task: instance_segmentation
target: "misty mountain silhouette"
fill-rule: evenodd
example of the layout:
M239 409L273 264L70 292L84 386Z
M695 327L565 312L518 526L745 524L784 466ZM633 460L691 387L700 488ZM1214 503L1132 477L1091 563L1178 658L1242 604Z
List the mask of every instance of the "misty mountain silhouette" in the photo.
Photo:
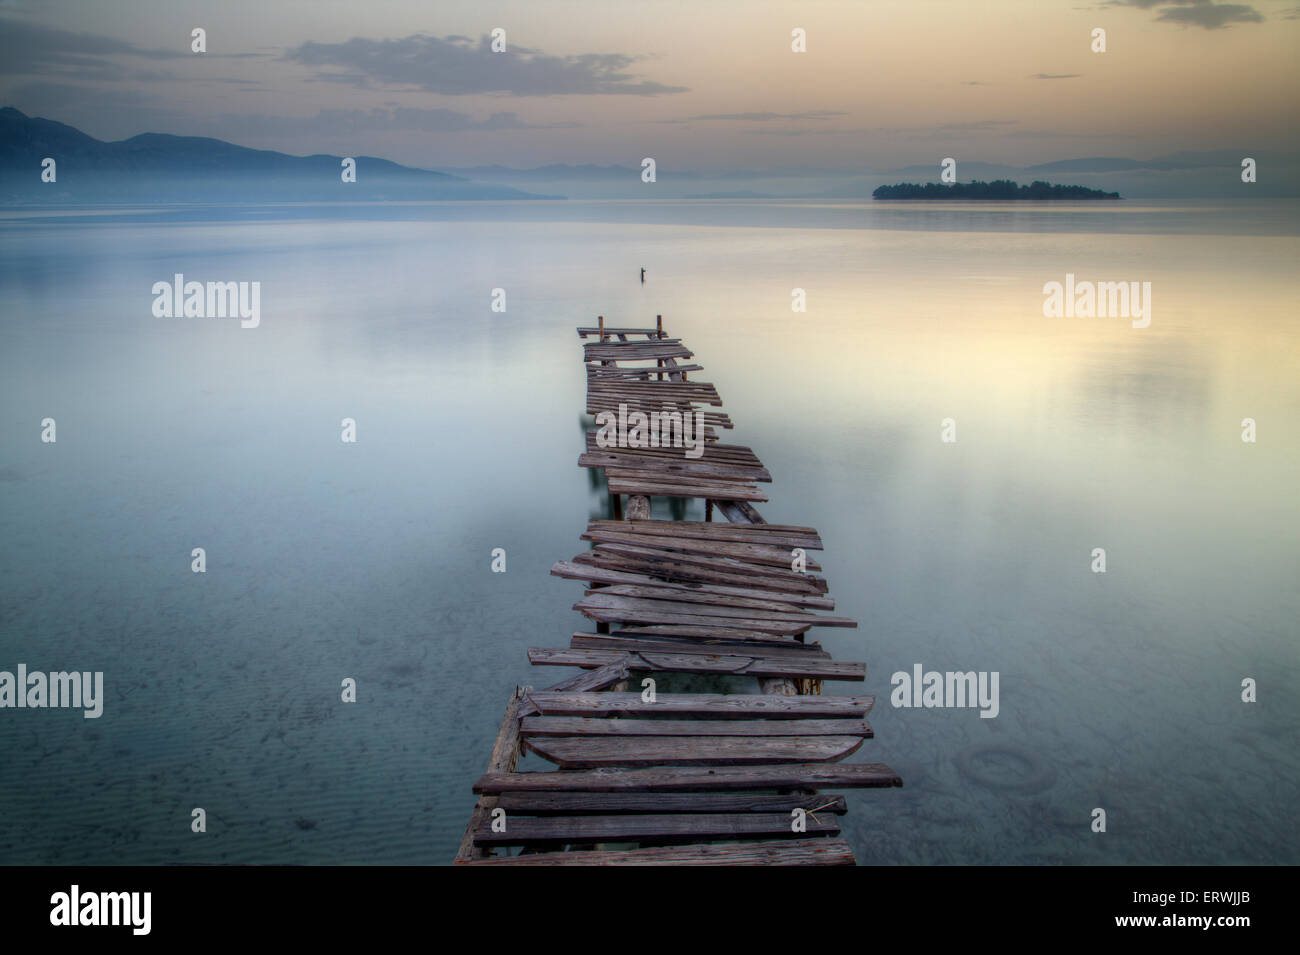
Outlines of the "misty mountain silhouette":
M550 198L498 184L486 184L443 173L409 167L376 157L356 156L357 182L344 184L341 179L343 157L330 155L294 156L274 151L251 149L217 139L145 133L117 142L103 142L61 122L27 116L13 107L0 108L0 202L57 201L61 202L142 201L193 202L539 199ZM56 180L51 183L41 181L43 159L55 159Z

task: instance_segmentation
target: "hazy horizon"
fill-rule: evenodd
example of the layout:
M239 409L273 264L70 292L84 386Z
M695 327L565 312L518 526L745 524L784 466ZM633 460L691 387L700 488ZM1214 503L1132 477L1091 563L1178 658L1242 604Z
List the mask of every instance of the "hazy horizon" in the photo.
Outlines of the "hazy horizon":
M1240 4L1151 0L1074 5L1005 0L996 3L720 4L700 10L653 2L587 16L573 3L495 5L394 3L356 11L298 0L269 6L237 0L215 9L146 1L131 4L9 0L0 4L0 101L112 142L147 132L200 136L297 155L370 155L422 169L504 166L527 169L553 164L638 166L649 155L665 170L719 177L786 175L790 169L864 176L934 166L950 155L961 165L1018 168L1101 156L1147 161L1186 152L1257 158L1260 191L1277 189L1298 165L1293 107L1300 88L1300 9L1293 2ZM1176 183L1175 193L1194 194L1233 174L1222 170ZM191 52L194 27L205 29L206 53ZM1091 50L1093 29L1106 30L1106 52ZM505 30L503 54L489 49L493 30ZM1143 169L1152 182L1174 181L1167 170ZM804 30L806 52L792 51L794 29Z

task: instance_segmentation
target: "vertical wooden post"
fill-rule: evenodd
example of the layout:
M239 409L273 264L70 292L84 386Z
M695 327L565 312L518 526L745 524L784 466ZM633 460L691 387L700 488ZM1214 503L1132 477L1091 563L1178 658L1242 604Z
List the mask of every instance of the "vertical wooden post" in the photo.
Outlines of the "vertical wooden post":
M657 338L663 339L664 335L662 324L662 315L656 315L656 326Z
M602 345L605 341L604 320L603 316L598 316L599 336L599 340Z

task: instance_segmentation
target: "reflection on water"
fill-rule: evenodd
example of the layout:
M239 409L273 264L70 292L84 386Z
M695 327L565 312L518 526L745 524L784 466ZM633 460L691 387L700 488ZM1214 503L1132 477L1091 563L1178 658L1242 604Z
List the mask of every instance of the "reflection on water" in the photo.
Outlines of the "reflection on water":
M0 710L0 862L445 862L453 855L506 700L516 682L542 685L564 674L528 667L527 646L560 646L586 624L570 608L580 590L546 571L581 550L584 521L610 513L602 481L577 469L583 392L578 323L642 324L655 313L696 352L737 426L725 439L753 447L773 474L767 519L819 527L836 609L862 626L819 636L838 658L866 659L876 737L854 757L893 764L906 788L853 795L847 828L861 862L1296 863L1298 534L1296 204L1231 210L1143 207L954 209L757 204L546 203L350 209L333 217L169 214L12 219L0 235L0 533L0 667L104 669L107 701L99 721L64 711ZM152 318L150 285L179 271L196 279L261 281L262 326ZM890 674L918 663L929 669L1000 671L1001 715L889 707ZM1042 285L1065 275L1153 282L1153 323L1042 317ZM655 517L703 519L701 502L655 501ZM1259 703L1240 703L1242 678L1259 680ZM358 703L338 703L342 678L357 679ZM189 833L193 807L208 810L208 834ZM1108 833L1088 831L1093 807L1108 809ZM57 444L39 442L42 418L58 419ZM492 548L508 550L508 573L490 573ZM190 573L190 550L207 549L207 574ZM1089 571L1093 547L1107 548L1107 574ZM339 441L342 418L357 420L357 444ZM955 419L958 442L939 442L940 420ZM807 290L808 313L790 312L794 287ZM1256 444L1239 440L1244 417L1259 423ZM508 290L508 312L489 310L496 287Z

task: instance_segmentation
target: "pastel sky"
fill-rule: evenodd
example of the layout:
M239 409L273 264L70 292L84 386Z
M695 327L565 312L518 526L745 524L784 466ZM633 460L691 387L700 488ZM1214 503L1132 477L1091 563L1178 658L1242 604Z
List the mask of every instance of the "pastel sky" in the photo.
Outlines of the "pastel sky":
M1019 165L1094 155L1148 159L1184 150L1296 154L1300 69L1300 5L1294 0L1221 3L1208 0L861 0L854 2L615 0L370 0L362 3L337 0L0 0L0 104L73 125L102 139L120 139L145 131L207 136L300 154L376 155L419 166L538 165L555 162L638 164L643 155L686 169L883 169L951 157ZM506 30L507 53L489 52L485 39L496 26ZM207 30L207 54L189 52L193 27ZM1107 53L1091 52L1091 32L1106 29ZM791 31L806 30L807 53L791 52Z

